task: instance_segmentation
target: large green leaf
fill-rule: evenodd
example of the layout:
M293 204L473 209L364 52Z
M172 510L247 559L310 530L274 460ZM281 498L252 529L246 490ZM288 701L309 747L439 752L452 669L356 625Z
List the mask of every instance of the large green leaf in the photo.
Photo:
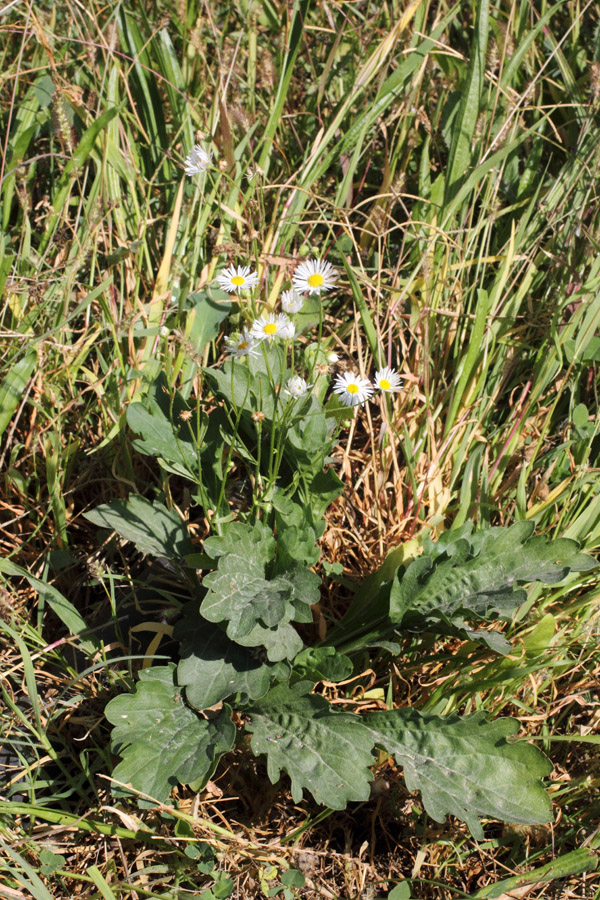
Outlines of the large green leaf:
M467 539L453 545L453 556L435 566L431 559L422 556L411 564L401 580L394 582L390 598L390 619L396 624L401 624L410 613L425 616L439 612L449 619L456 613L483 618L507 617L526 599L526 591L515 588L517 584L538 581L550 584L560 581L571 571L584 571L597 565L596 561L585 554L578 553L576 542L566 539L548 540L543 536L532 537L534 526L531 522L521 521L507 528L479 532L477 543L478 555L472 558L473 544Z
M518 732L519 724L515 720L503 718L487 723L483 712L462 719L455 715L444 718L410 709L371 713L364 718L365 726L369 728L374 742L392 755L398 764L403 766L406 783L410 791L421 791L425 809L437 822L443 822L447 814L452 814L466 822L476 839L482 840L484 836L478 816L485 816L522 824L543 823L551 820L551 804L540 780L552 770L552 765L535 747L523 741L509 742L506 738Z
M309 566L314 565L318 562L320 555L320 550L316 543L322 532L317 534L312 507L294 502L281 492L276 492L273 497L273 505L275 516L275 525L277 532L277 567L286 568L294 561L300 561Z
M208 344L217 338L220 329L220 325L230 313L232 308L231 297L219 291L219 299L216 299L206 292L195 292L188 295L188 303L194 303L193 307L188 314L188 321L189 329L188 340L198 355L202 355Z
M293 664L294 675L298 674L303 680L311 679L317 681L339 682L349 678L353 670L352 661L346 656L337 652L333 647L312 647L304 650L294 659Z
M264 647L268 660L274 662L285 660L291 660L302 650L303 642L297 631L290 623L281 623L273 628L268 628L258 623L246 636L238 638L237 642L244 647Z
M265 646L270 661L292 658L301 649L302 643L289 623L293 621L307 623L312 621L311 604L317 603L320 597L318 576L301 564L294 564L269 579L264 572L270 556L275 550L275 543L269 530L259 522L252 526L235 523L224 536L207 540L205 546L210 555L218 557L217 569L203 578L203 584L208 590L200 609L202 616L212 623L227 622L226 631L230 639L245 646Z
M202 782L209 777L221 755L232 748L235 740L235 727L231 720L231 709L225 706L219 716L210 720L202 718L185 704L181 693L174 680L175 664L142 670L135 693L121 695L110 701L106 708L106 718L115 726L112 733L112 748L122 759L113 772L113 777L161 802L166 802L172 789L179 782L186 784Z
M198 478L198 446L205 448L207 431L209 424L206 415L197 416L195 411L190 408L180 393L171 389L162 372L149 387L148 394L142 401L130 404L127 410L127 420L129 427L140 437L134 441L135 448L144 454L157 457L165 469L195 482ZM192 430L192 426L200 432L196 435Z
M349 801L365 801L369 796L372 777L369 767L373 762L372 749L374 742L371 734L357 715L336 710L322 696L310 693L312 682L299 682L294 685L279 684L249 710L252 720L246 727L253 733L252 748L254 752L266 754L268 775L273 784L278 780L282 769L287 771L291 779L291 790L294 801L300 802L305 787L312 793L316 801L335 809L343 809Z
M265 695L275 674L285 674L274 666L256 659L249 651L230 640L223 631L200 616L196 604L191 604L185 615L175 628L174 638L181 641L181 660L178 666L177 679L179 686L184 687L188 702L197 709L205 709L237 693L245 694L251 699L257 699Z
M560 581L571 572L585 571L598 565L594 558L577 550L577 542L567 539L548 540L543 536L532 537L533 523L521 521L508 528L493 527L471 534L469 525L445 536L435 545L425 544L427 555L415 559L404 572L400 569L392 581L377 585L375 580L371 591L359 590L346 616L330 635L328 642L347 651L367 646L385 646L404 629L427 629L485 643L497 652L507 653L509 644L498 633L469 627L469 620L495 620L509 617L526 598L526 592L516 586L538 580L550 584Z
M277 383L277 375L275 371L271 375L259 371L255 374L245 365L228 360L221 367L203 370L205 378L214 393L228 401L236 412L241 411L247 414L258 412L264 413L267 422L272 422L275 408L275 394L272 382Z
M132 493L126 501L116 500L85 513L85 517L94 524L116 531L121 537L133 542L142 553L157 557L164 557L170 560L178 559L194 551L185 525L178 514L157 501L153 503L138 495Z

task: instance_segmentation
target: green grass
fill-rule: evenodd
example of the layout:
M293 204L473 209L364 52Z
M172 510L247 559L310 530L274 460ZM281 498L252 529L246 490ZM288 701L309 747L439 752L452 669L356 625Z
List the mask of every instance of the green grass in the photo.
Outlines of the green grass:
M342 288L324 302L324 336L330 349L367 371L388 362L402 372L406 388L388 404L385 425L365 411L343 435L337 452L347 489L329 517L323 552L352 578L371 573L391 548L470 520L485 526L531 517L541 532L575 538L591 554L600 548L598 401L600 82L597 12L592 4L506 2L450 5L429 3L285 4L271 0L206 5L189 3L14 5L0 15L1 200L0 257L2 555L60 589L92 627L106 620L131 592L144 605L143 571L125 548L103 548L82 512L130 491L161 491L205 535L183 486L135 452L124 415L161 370L193 403L201 397L200 365L220 358L220 338L205 349L193 320L191 296L227 261L250 262L266 275L271 305L300 254L323 253L342 273ZM593 744L552 741L553 735L593 735L597 730L597 584L588 574L561 588L531 591L530 608L510 627L516 657L501 661L469 647L431 647L409 640L392 683L365 685L434 712L474 709L517 716L556 764L550 790L558 812L554 827L541 835L498 831L483 848L453 823L437 828L405 797L386 794L376 811L336 814L306 828L296 849L278 842L319 812L271 792L272 813L237 798L265 780L241 752L202 807L195 831L215 846L221 870L231 871L243 896L259 896L267 867L294 863L301 846L318 853L312 880L337 897L357 897L378 879L412 877L415 897L474 896L487 885L595 845L598 773ZM93 641L67 636L50 595L14 576L2 601L4 745L13 749L10 783L1 790L2 878L13 891L24 886L34 897L70 897L79 881L83 898L138 896L175 897L212 882L184 852L191 836L180 823L196 812L191 793L167 816L106 810L111 762L103 706L146 650L153 632L137 632L140 645L93 651ZM205 176L186 179L181 163L199 136L212 145L219 165ZM600 896L591 863L585 876L574 862L568 885L579 898ZM53 873L43 872L40 853L46 846L65 857ZM333 581L327 614L339 614L346 600ZM162 623L158 594L149 623ZM85 662L73 659L72 646L84 648ZM420 666L424 650L431 650L430 668Z

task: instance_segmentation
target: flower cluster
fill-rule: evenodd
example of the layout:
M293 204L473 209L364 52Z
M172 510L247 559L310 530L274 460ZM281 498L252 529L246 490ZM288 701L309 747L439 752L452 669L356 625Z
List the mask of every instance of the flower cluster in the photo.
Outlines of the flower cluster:
M319 294L334 287L337 279L337 272L331 264L320 259L312 259L301 263L292 275L293 288L283 292L281 296L282 313L271 312L262 314L240 332L225 338L226 352L229 357L237 359L246 356L256 356L259 344L264 341L271 342L276 339L291 341L295 336L295 326L289 316L300 312L304 302L303 294ZM402 382L395 369L385 367L377 370L373 383L353 372L338 374L334 381L333 390L344 405L354 407L362 404L372 397L375 389L385 393L392 393L400 389ZM218 273L217 280L220 288L230 293L236 293L256 287L260 277L248 266L236 266L232 264ZM312 385L299 375L292 375L285 384L284 393L295 400L307 395ZM333 364L339 359L336 353L330 353L326 359ZM327 372L329 367L317 365L315 370Z
M292 276L293 288L282 293L281 302L283 313L268 313L260 315L252 324L241 332L225 338L226 352L232 358L256 355L256 347L263 340L271 341L277 338L290 341L295 337L295 325L286 314L295 314L301 311L304 301L301 292L318 293L331 289L337 280L337 272L331 264L319 259L313 259L300 264ZM220 288L229 293L237 293L257 287L260 278L250 267L232 264L219 272L216 279ZM306 386L302 393L298 393L297 382L293 382L288 393L295 397L302 396L312 385Z
M402 382L396 370L389 367L384 367L375 373L374 385L368 380L353 372L338 374L334 382L333 392L338 395L341 402L347 406L357 406L367 401L377 389L385 393L392 393L400 389Z

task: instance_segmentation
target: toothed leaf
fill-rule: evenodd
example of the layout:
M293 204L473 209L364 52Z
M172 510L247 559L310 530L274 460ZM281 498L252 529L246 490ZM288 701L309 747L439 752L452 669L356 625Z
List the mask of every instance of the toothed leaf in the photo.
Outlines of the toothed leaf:
M376 712L364 717L365 724L370 730L373 742L391 754L399 765L403 766L406 784L410 791L421 791L424 807L434 820L442 823L448 813L466 822L475 838L482 841L484 834L478 817L483 816L521 824L545 823L551 820L551 804L540 780L552 770L552 765L533 745L523 741L510 742L506 740L520 729L517 721L503 717L489 723L482 712L463 718L453 715L444 718L408 709L400 709L384 712Z
M273 678L277 676L285 678L285 670L257 659L246 649L230 640L221 629L202 618L195 607L177 624L174 634L175 639L181 640L181 658L177 672L177 681L185 690L186 700L197 709L205 709L237 693L245 694L250 699L258 699L266 694Z
M390 618L395 625L402 624L413 615L435 618L436 612L450 620L455 613L480 618L508 617L526 598L525 590L516 589L516 585L536 581L552 584L562 580L572 571L585 571L597 565L596 561L588 555L577 552L577 543L568 539L547 540L544 536L532 537L533 522L518 522L507 529L494 528L459 541L452 545L452 557L436 565L429 557L421 557L411 564L401 579L394 582L390 598ZM472 559L473 548L479 553Z
M243 646L265 646L270 661L292 658L302 648L302 642L290 625L292 621L307 623L312 621L311 605L320 600L319 577L301 564L294 564L270 578L266 578L265 569L275 549L275 543L268 529L259 523L252 527L239 524L222 538L211 538L206 543L207 552L218 559L217 569L203 578L203 584L208 590L199 610L204 618L213 623L227 622L226 631L229 638Z
M372 775L368 767L373 763L373 738L358 715L337 710L322 696L310 693L312 682L298 682L293 685L279 684L249 710L251 721L246 727L252 732L252 749L256 754L263 753L267 756L267 769L270 780L274 783L279 779L281 770L286 770L291 779L291 790L294 801L300 802L305 788L311 792L316 801L335 809L343 809L349 801L364 801L369 797Z
M201 717L186 705L181 692L174 681L175 664L162 667L154 667L140 672L138 684L134 693L121 695L110 701L106 708L106 717L114 726L112 734L112 750L123 758L115 768L113 777L160 802L166 802L173 788L180 782L184 784L202 782L211 774L220 756L232 748L235 740L235 727L231 719L231 709L225 706L219 716L210 720Z

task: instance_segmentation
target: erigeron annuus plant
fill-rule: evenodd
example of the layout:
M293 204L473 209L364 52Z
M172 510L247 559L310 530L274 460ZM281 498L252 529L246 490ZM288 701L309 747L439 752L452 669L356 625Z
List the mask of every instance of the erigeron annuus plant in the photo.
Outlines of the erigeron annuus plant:
M447 533L436 543L423 541L423 555L405 565L387 566L358 589L346 615L322 641L311 641L314 608L320 601L320 580L311 567L317 563L326 509L343 488L329 461L338 426L335 399L325 402L327 349L298 338L293 319L303 295L334 287L336 271L318 259L302 264L283 303L288 312L265 311L246 320L240 331L225 338L226 363L204 371L204 399L195 410L160 378L144 402L131 405L127 418L140 452L156 456L163 468L195 485L195 501L210 518L212 529L199 554L177 513L135 495L96 509L91 521L113 528L145 552L168 560L188 598L174 632L180 647L180 661L142 670L134 693L118 696L107 705L115 752L122 757L113 778L163 803L179 782L201 791L220 760L247 732L253 752L265 756L271 781L287 771L296 803L308 790L318 802L337 809L369 797L377 748L403 767L408 790L420 790L426 810L439 822L449 813L466 821L475 837L483 837L480 816L521 823L547 822L552 810L541 780L551 768L544 756L526 741L512 741L519 723L505 718L488 722L483 714L441 717L406 708L361 712L361 702L347 697L343 710L328 701L320 686L340 683L356 675L365 652L375 652L392 663L404 634L431 632L481 644L502 655L512 647L490 623L508 619L527 596L521 585L536 581L553 583L596 564L570 541L533 537L531 522L473 533L469 525ZM352 370L336 376L333 395L351 408L367 401L378 388L383 394L400 389L398 373L388 365L377 370L374 384ZM249 267L231 266L219 275L219 286L236 293L259 282ZM229 480L243 471L253 491L244 507L233 510L227 500Z

